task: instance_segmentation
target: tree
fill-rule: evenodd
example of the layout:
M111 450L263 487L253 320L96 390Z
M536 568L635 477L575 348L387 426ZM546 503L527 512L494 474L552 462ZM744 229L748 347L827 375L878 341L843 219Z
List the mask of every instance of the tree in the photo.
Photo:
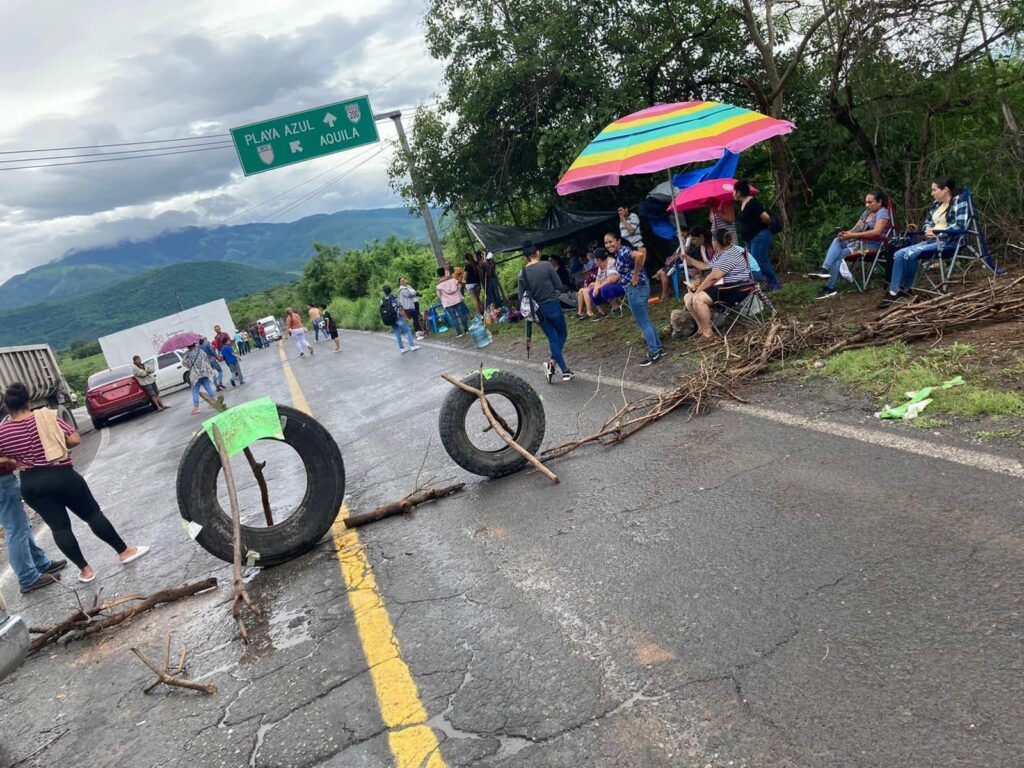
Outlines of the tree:
M300 291L306 302L315 304L326 303L332 297L341 255L340 248L336 245L329 245L318 242L314 242L315 255L307 262L303 269L303 275L299 284Z
M425 19L430 54L444 61L447 92L436 112L418 112L411 137L411 150L422 190L434 204L465 217L494 217L513 223L539 216L556 198L554 185L580 151L611 120L657 102L729 97L732 93L743 46L737 20L727 11L729 2L664 0L565 0L526 0L513 4L495 0L431 0ZM392 182L411 204L403 156L391 166ZM607 207L611 202L606 191L578 197L584 206L595 199Z

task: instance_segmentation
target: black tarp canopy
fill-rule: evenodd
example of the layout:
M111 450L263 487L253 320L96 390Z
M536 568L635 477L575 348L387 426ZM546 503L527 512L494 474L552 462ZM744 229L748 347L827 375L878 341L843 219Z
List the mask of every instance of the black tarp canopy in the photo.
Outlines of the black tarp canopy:
M487 250L495 253L508 252L518 250L528 241L539 247L551 245L579 237L599 237L617 218L617 212L592 212L574 211L552 206L543 219L536 227L509 227L476 222L468 222L469 229Z

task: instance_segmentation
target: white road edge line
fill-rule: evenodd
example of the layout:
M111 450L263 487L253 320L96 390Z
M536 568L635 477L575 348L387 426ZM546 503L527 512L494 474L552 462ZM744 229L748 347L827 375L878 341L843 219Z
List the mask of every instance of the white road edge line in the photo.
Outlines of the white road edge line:
M1024 479L1024 463L1018 460L989 453L934 443L906 436L823 419L813 419L782 411L746 404L724 401L718 404L722 410L734 412L792 427L899 451L954 463L967 467ZM623 379L623 385L627 388L647 394L657 394L665 388ZM541 364L495 355L487 355L488 359L522 367L541 369ZM475 349L463 349L421 340L423 345L471 356L479 356L481 352ZM596 384L599 380L596 375L577 371L577 378ZM602 374L603 383L610 385L617 384L619 376Z
M109 427L105 427L101 430L100 437L100 444L90 464L90 468L82 476L87 482L97 459L104 450L109 445ZM52 532L48 526L43 525L35 538L37 543L41 547L45 549L44 544L49 545L53 545ZM0 576L0 589L5 588L8 582L14 575L9 563Z

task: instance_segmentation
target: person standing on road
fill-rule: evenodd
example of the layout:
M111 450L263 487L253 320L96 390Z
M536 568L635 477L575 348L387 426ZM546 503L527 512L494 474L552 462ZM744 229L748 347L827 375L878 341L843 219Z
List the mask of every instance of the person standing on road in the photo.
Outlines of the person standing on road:
M520 301L528 293L530 298L537 306L537 320L549 343L551 358L543 364L548 384L552 383L556 364L562 373L562 381L567 382L572 380L576 374L568 366L564 358L563 349L568 337L568 330L558 295L566 289L549 261L541 261L541 254L539 249L529 242L523 245L523 254L527 262L518 275L517 282Z
M228 341L221 350L222 356L231 373L230 380L232 388L245 383L242 374L239 360L232 341Z
M137 355L133 357L132 373L143 389L158 412L167 409L160 397L155 377L155 372L152 367L143 364L141 357Z
M198 343L192 343L187 349L181 363L189 370L193 405L192 414L199 414L200 388L204 389L210 401L216 399L216 393L213 384L215 373L210 364L209 357Z
M648 357L639 363L643 367L649 366L659 361L663 355L660 338L649 317L648 306L648 299L650 295L650 285L644 266L645 252L643 248L634 249L615 232L609 232L604 236L605 248L615 257L615 267L620 277L620 282L623 286L629 307L644 337L648 351Z
M326 304L321 304L320 306L324 329L327 335L333 340L335 348L334 352L340 352L341 350L338 328Z
M50 528L57 546L80 570L79 581L83 583L93 582L96 574L83 555L71 527L68 509L89 525L95 535L114 549L123 565L133 561L149 552L148 546L128 547L105 516L84 479L75 469L68 449L81 444L81 438L75 429L57 417L56 412L45 408L33 412L29 391L23 383L13 383L4 391L3 401L11 418L0 425L0 456L16 460L22 468L21 485L22 496Z
M19 582L20 592L24 594L53 584L58 577L54 575L67 565L66 559L52 561L35 542L28 517L24 508L19 480L15 472L18 462L14 459L4 459L0 464L0 525L3 529L9 563Z
M214 335L212 339L212 346L219 352L222 347L231 339L231 335L222 330L221 326L215 324L214 329Z
M199 347L207 356L211 368L214 373L212 380L214 385L217 390L226 389L223 385L223 369L219 362L223 359L217 350L211 342L204 338L199 341Z
M308 350L311 356L315 353L312 346L306 337L306 331L301 316L290 307L285 309L285 323L288 335L293 338L295 345L299 352L299 357L304 357L306 351Z
M314 341L319 341L319 337L322 327L322 320L320 310L316 305L309 303L308 305L308 314L314 334Z
M417 339L422 338L421 318L417 305L417 301L419 294L409 283L404 277L399 278L400 287L398 295L399 302L405 315L416 335Z
M382 288L383 295L380 303L379 310L382 322L390 327L395 336L400 352L404 353L421 349L414 338L397 297L392 294L392 289L390 285L385 284ZM403 346L403 332L408 339L409 347Z
M262 343L263 348L269 346L265 327L263 323L259 323L257 326L257 331Z

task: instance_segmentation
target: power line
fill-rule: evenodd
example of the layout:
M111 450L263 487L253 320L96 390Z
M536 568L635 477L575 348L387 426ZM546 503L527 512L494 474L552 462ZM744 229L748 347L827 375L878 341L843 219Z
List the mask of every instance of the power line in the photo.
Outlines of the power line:
M222 133L191 137L185 137L177 139L172 139L128 142L64 147L52 147L37 149L9 150L0 150L0 155L34 153L77 150L82 149L96 149L126 146L138 146L142 145L197 141L205 139L229 137L230 133Z
M8 159L0 160L0 164L31 162L38 162L52 160L68 160L86 157L112 157L118 155L129 155L152 152L161 152L203 146L226 146L222 140L216 140L199 144L185 145L179 147L152 148L106 152L85 153L73 155L58 155L39 157Z
M293 203L268 215L264 220L268 221L289 211L297 207L321 192L349 175L370 160L383 153L385 148L381 147L371 154L365 157L357 164L345 172L323 184Z
M208 151L225 148L234 146L230 141L222 144L211 145L196 149L185 149L149 154L134 155L127 157L111 157L102 159L78 161L71 162L16 166L0 168L0 172L41 168L47 168L109 162L124 160L131 160L160 157Z
M221 220L219 223L224 224L231 220L284 196L309 183L350 163L357 159L368 156L369 152L362 155L354 155L347 158L341 162L325 170L320 172L300 183L261 202L248 207Z

